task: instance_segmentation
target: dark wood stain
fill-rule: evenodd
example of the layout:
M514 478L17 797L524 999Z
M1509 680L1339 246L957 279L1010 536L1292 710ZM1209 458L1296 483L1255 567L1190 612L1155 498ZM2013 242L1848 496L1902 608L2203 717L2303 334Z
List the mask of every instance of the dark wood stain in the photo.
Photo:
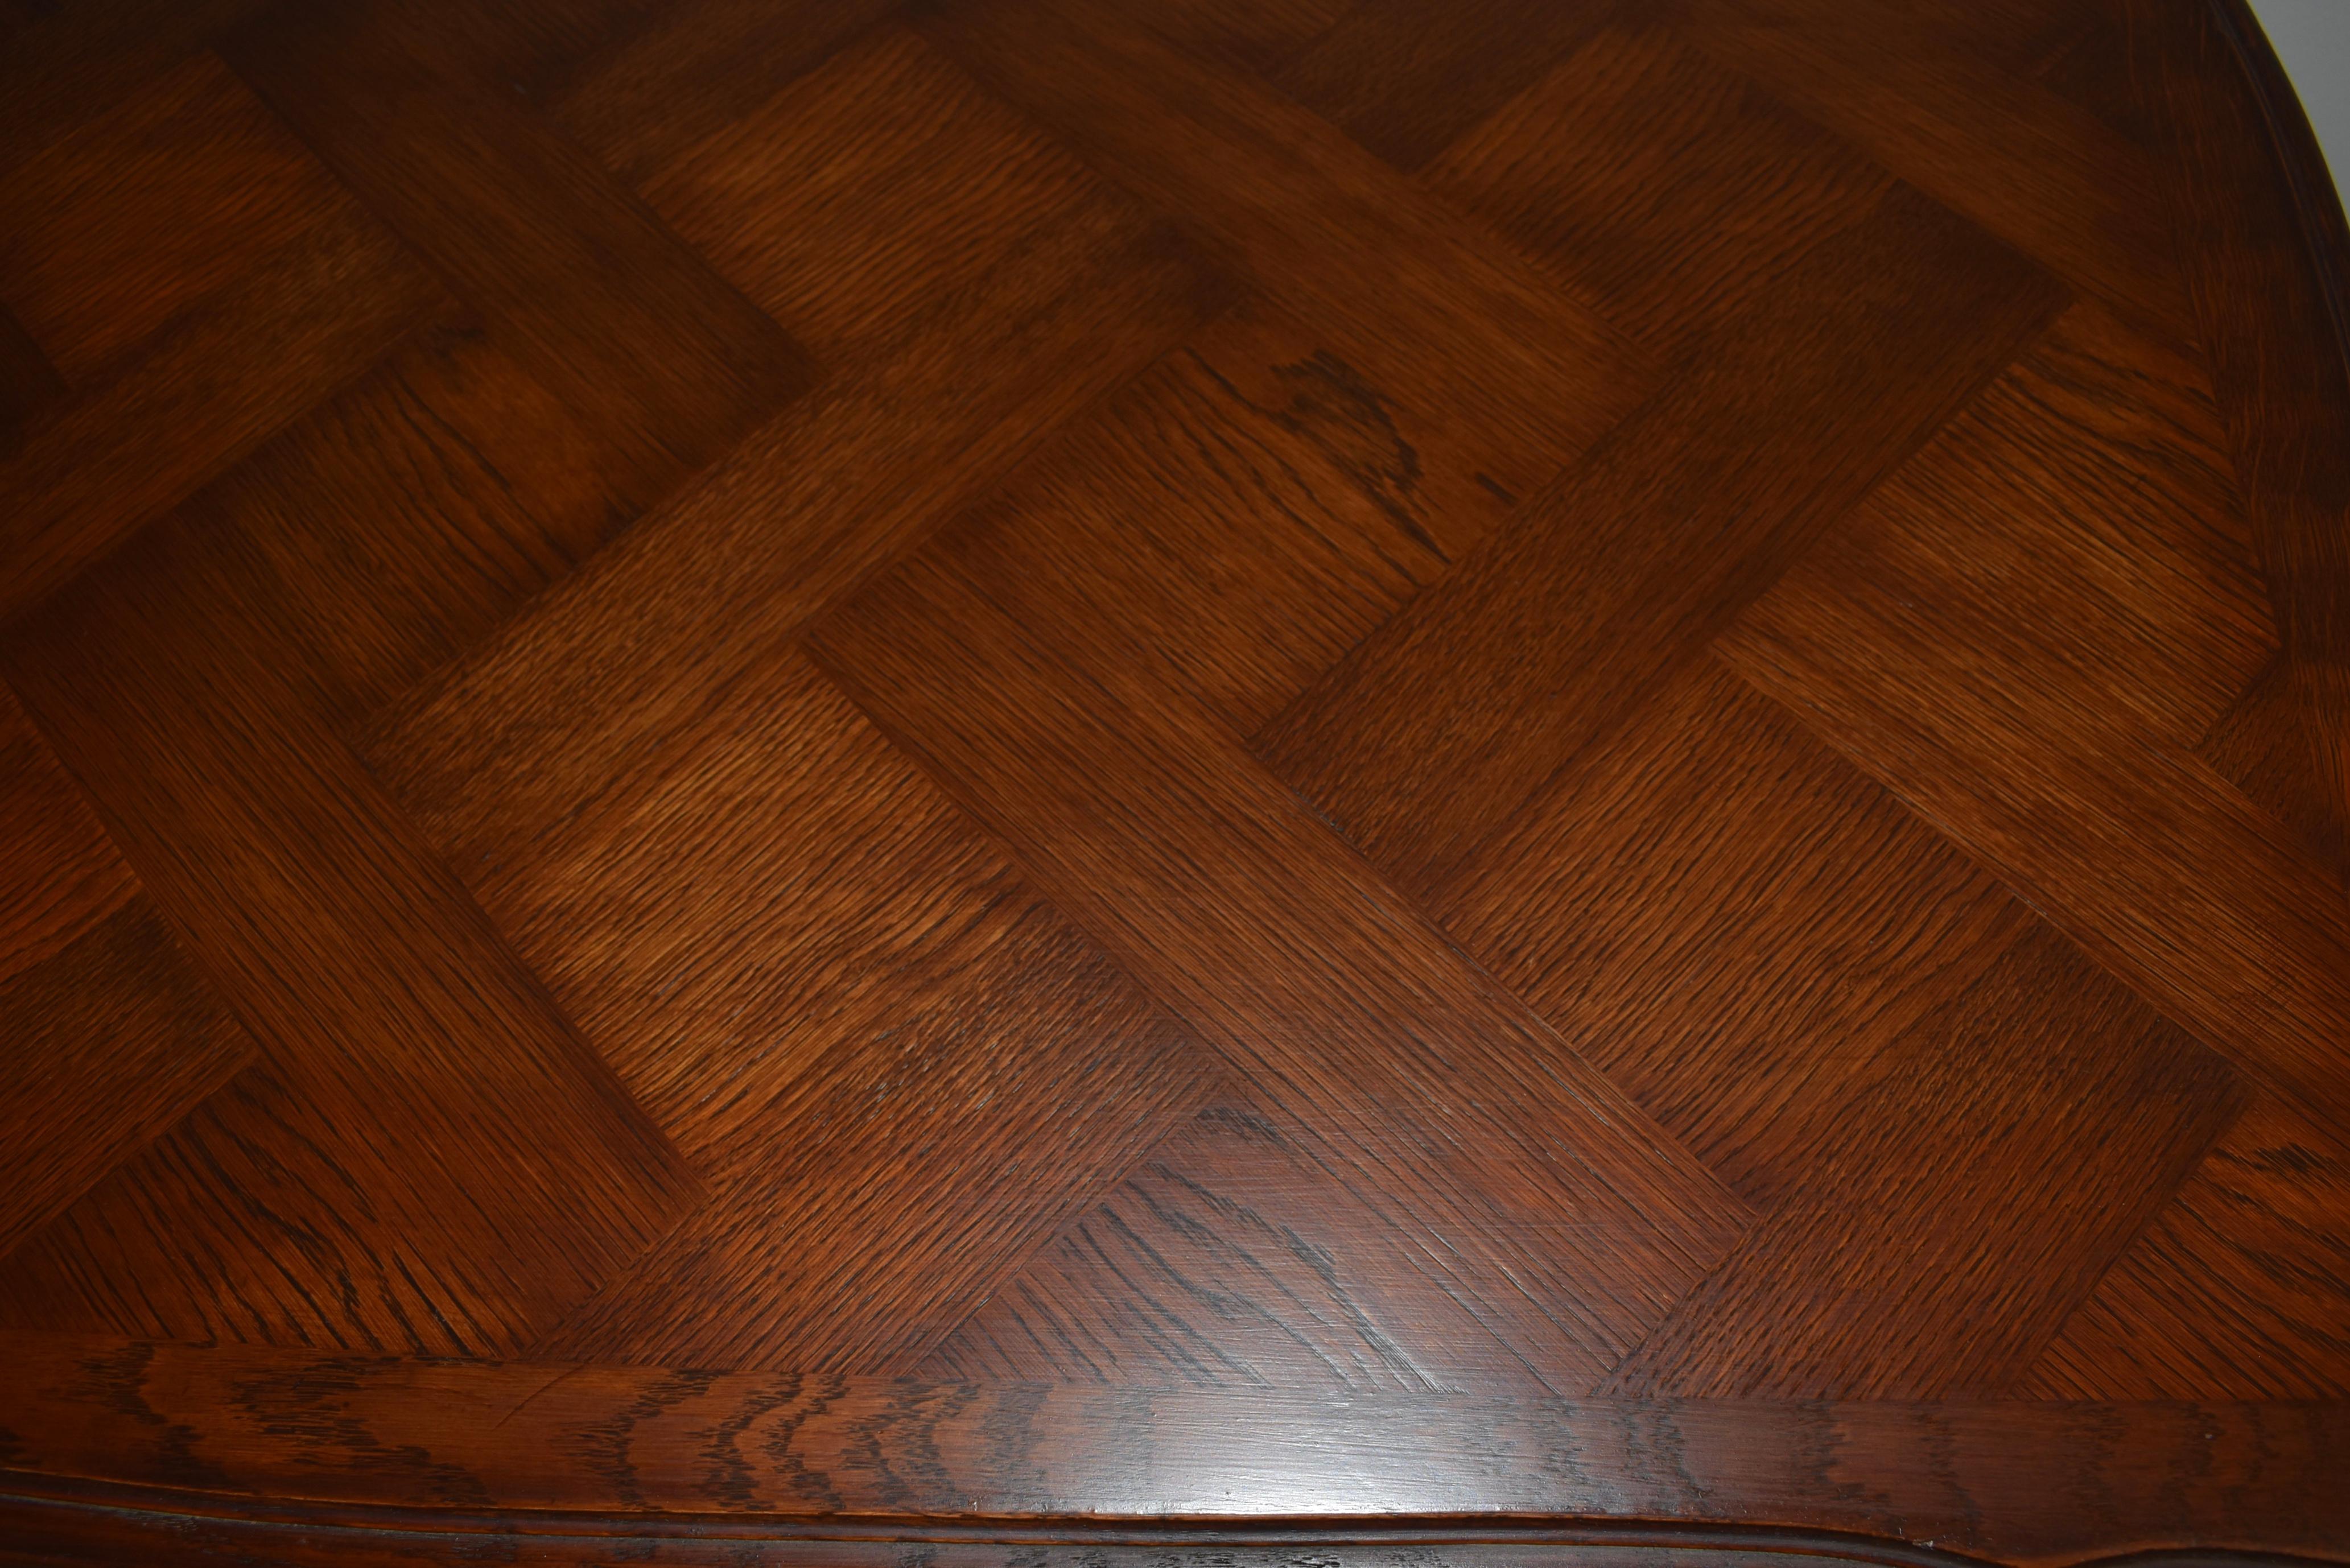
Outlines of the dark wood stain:
M858 1563L879 1568L1454 1568L2350 1563L2350 234L2280 71L2238 0L0 0L0 1563Z

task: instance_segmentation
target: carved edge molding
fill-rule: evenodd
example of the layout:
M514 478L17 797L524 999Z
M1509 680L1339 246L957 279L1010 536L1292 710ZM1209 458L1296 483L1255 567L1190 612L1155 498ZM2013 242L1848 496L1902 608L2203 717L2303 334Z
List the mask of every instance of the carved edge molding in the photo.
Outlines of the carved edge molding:
M1211 1392L403 1359L16 1333L0 1339L0 1541L42 1541L49 1560L143 1561L432 1562L484 1551L525 1562L1082 1563L1097 1568L1194 1562L1388 1568L1437 1563L1758 1563L1803 1556L1884 1563L2083 1564L2186 1550L2196 1562L2350 1561L2350 1406L2325 1404L1674 1401Z

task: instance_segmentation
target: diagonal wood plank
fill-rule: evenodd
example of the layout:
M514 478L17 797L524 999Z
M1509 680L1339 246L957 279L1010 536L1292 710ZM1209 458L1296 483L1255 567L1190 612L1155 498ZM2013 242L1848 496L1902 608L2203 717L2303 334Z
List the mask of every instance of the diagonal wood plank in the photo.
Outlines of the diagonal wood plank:
M2350 330L2343 319L2342 220L2323 179L2323 160L2284 113L2271 114L2246 88L2245 67L2258 73L2269 93L2288 92L2262 44L2200 11L2131 3L2119 7L2130 26L2136 90L2160 126L2171 217L2282 644L2276 664L2245 692L2204 749L2213 764L2293 827L2320 857L2350 883ZM2330 341L2313 348L2309 337L2317 322L2331 327Z
M1197 58L1263 75L1273 74L1329 30L1342 24L1360 0L1170 0L1137 16L1164 40Z
M689 752L624 806L581 817L480 883L484 906L609 1060L621 1081L703 1176L712 1197L533 1348L536 1355L903 1371L1201 1094L1203 1053L1013 877L999 853L795 650L746 670ZM679 1314L678 1291L733 1303L727 1312Z
M168 933L132 871L11 691L0 685L0 1259L228 1077L254 1049Z
M130 901L140 892L136 878L76 786L11 691L0 686L0 981L56 954L99 921Z
M2015 941L2030 918L1994 879L1923 827L1890 795L1710 658L1693 664L1607 744L1593 748L1521 806L1513 823L1429 909L1450 934L1761 1210L1808 1176L1849 1112L1847 1085L1871 1076L1877 1058L1926 1013L1967 989Z
M1136 1154L1196 1102L1205 1068L1197 1046L1057 914L1014 887L995 888L996 901L916 961L920 984L910 974L834 1025L803 1032L804 1069L764 1089L756 1149L733 1148L711 1204L661 1240L533 1347L536 1355L907 1374L1075 1210L1118 1180ZM753 1310L681 1315L678 1295L732 1300L756 1288Z
M981 1382L1024 1379L1100 1384L1424 1391L1472 1386L1541 1391L1542 1377L1478 1321L1475 1312L1414 1262L1419 1240L1348 1188L1305 1139L1284 1133L1276 1117L1229 1098L1210 1106L1151 1151L1134 1173L1073 1220L1035 1262L1004 1284L918 1369L920 1375Z
M267 0L95 0L92 4L38 8L27 24L6 39L7 48L0 53L0 168L36 157L45 149L149 88L154 81L201 50L207 37L262 7Z
M160 1134L243 1066L253 1052L253 1044L184 958L149 901L142 897L96 922L66 949L0 985L0 1019L8 1044L0 1060L0 1256L5 1257L123 1160ZM21 1263L8 1271L12 1282L24 1277Z
M0 306L0 465L14 458L23 446L26 426L66 398L66 383L12 312Z
M1255 739L1258 751L1408 892L1441 887L1500 826L1492 802L1516 802L1620 721L2007 361L2053 311L2057 296L2036 272L1906 191L1806 255L1712 356L1654 397L1436 586L1352 652Z
M609 487L611 466L577 450L587 441L574 421L494 345L463 332L424 334L301 419L186 504L181 534L217 583L221 603L265 633L282 670L339 733L353 737L382 706L479 642L532 595L567 574L626 522L632 509L625 493ZM559 476L538 466L575 454L583 461Z
M1614 322L1669 363L1703 352L1767 296L1801 279L1793 269L1807 251L1866 218L1893 189L1893 177L1842 141L1782 108L1757 87L1659 27L1595 27L1589 40L1444 149L1420 176L1431 189L1487 218L1538 259L1587 282Z
M1251 732L1445 567L1443 542L1477 535L1506 512L1503 500L1473 482L1474 454L1435 442L1419 398L1374 382L1313 335L1254 301L1212 323L1107 400L1013 483L1032 504L989 503L955 534L959 566L1001 609L1064 647L1083 647L1089 668L1118 667L1185 691L1237 733Z
M743 274L743 286L790 314L794 327L844 359L844 371L785 413L470 658L383 715L366 753L462 875L478 881L486 864L526 855L533 838L657 772L754 658L1005 472L1066 417L1150 361L1224 300L1185 246L1115 199L902 33L849 55L682 167L663 200L687 228L714 244L743 214L725 192L791 192L726 248L760 270ZM870 188L903 193L886 211L836 203L770 151L811 141L831 152L855 149ZM992 244L969 243L972 220L993 211L1007 214Z
M101 378L173 317L229 285L349 202L331 178L213 55L200 53L142 91L0 176L0 293L66 380L78 388Z
M9 630L0 663L167 918L269 1059L269 1093L236 1114L279 1127L234 1165L340 1210L352 1246L328 1265L372 1272L353 1310L388 1344L413 1343L416 1323L469 1322L472 1330L428 1342L455 1350L512 1349L656 1235L693 1193L679 1160L405 819L289 683L264 640L225 608L200 539L174 519L139 555L109 565ZM316 1170L305 1180L276 1172L270 1151L290 1125ZM222 1224L244 1219L233 1195L213 1191L206 1200ZM440 1258L421 1278L402 1265L411 1245ZM335 1295L332 1272L310 1288ZM180 1231L167 1207L159 1235Z
M1421 171L1461 135L1539 78L1562 57L1613 19L1620 7L1606 2L1563 5L1534 0L1476 0L1439 9L1404 0L1358 0L1340 19L1269 75L1274 85L1393 165L1409 173Z
M406 50L383 5L280 7L228 36L220 46L230 63L380 219L435 266L460 297L479 311L507 352L588 422L599 442L629 455L640 506L718 455L809 383L815 372L804 351L581 151L533 117L486 91L447 79Z
M1204 1039L1257 1077L1362 1189L1378 1192L1455 1257L1436 1259L1490 1325L1557 1386L1603 1371L1720 1252L1744 1218L1737 1200L1521 1005L1463 960L1203 711L1115 666L1082 670L1043 650L935 553L912 560L822 623L811 639L820 662L1006 845L1043 890Z
M433 281L370 223L346 207L197 312L175 322L132 366L95 385L28 431L24 446L0 472L0 617L36 603L383 356L447 302ZM151 431L161 427L175 432L168 449L151 456Z
M2339 1400L2350 1386L2350 1249L2338 1222L2345 1195L2350 1193L2350 1154L2340 1139L2269 1096L2259 1096L2112 1269L2049 1347L2018 1391L2043 1398L2158 1397L2188 1388L2199 1398L2232 1389L2251 1397Z
M1145 203L1199 227L1219 260L1259 286L1378 383L1423 387L1427 403L1463 431L1484 430L1511 463L1491 470L1503 487L1521 494L1584 447L1647 389L1647 361L1591 308L1587 294L1538 272L1515 253L1301 107L1195 61L1112 6L1030 0L1021 5L941 5L924 16L925 31L991 90L1024 110Z
M1731 1254L1612 1376L1607 1390L1627 1396L1925 1398L1996 1396L2015 1383L2241 1107L2239 1080L2225 1066L2042 927L2021 941L1970 989L1918 1025L1860 1076L1801 1177Z
M2196 323L2164 221L2163 188L2153 161L2142 148L2047 88L1997 69L1970 50L1951 47L1889 9L1861 13L1820 0L1675 0L1675 19L1690 38L1732 68L1748 74L1930 195L2005 240L2135 324L2182 348L2198 342Z
M809 71L895 9L887 0L826 0L781 7L761 0L683 0L660 8L643 31L549 79L533 84L560 126L621 178L639 187L685 159L697 144L712 140L768 103L785 85Z
M2107 361L2104 395L2049 394L2126 343L2085 318L1987 395L1747 615L1718 645L1739 670L2004 880L2158 1010L2321 1117L2350 1106L2338 1041L2350 1037L2350 929L2339 888L2285 830L2186 749L2274 649L2268 618L2228 522L2173 491L2169 480L2137 454L2168 441L2158 359ZM2041 605L2038 619L2017 619L2016 604Z

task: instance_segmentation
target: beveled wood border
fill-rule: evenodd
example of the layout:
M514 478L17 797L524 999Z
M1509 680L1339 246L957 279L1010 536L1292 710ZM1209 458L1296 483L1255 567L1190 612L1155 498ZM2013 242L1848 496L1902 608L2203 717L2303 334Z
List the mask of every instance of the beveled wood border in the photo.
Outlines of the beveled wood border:
M2269 146L2290 199L2309 259L2316 296L2331 324L2335 355L2350 376L2350 223L2322 148L2278 56L2245 0L2210 0L2210 15L2231 52L2267 132Z
M668 1367L438 1361L16 1333L0 1340L14 1376L0 1390L0 1527L62 1560L233 1561L260 1540L300 1543L308 1562L404 1561L397 1552L466 1540L531 1561L837 1562L1084 1563L1101 1568L1172 1561L1409 1568L1408 1562L1663 1563L1817 1557L1889 1564L2079 1564L2182 1549L2202 1560L2350 1562L2350 1405L1571 1400L1124 1388L715 1372Z

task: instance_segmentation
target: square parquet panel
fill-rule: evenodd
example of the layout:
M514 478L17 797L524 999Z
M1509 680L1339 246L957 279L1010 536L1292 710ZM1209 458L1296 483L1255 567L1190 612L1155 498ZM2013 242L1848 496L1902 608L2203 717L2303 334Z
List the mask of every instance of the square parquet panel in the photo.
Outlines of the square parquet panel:
M2307 290L2234 81L2228 8L2143 0L1168 0L61 1L0 16L0 1517L78 1542L67 1485L180 1488L463 1533L517 1513L785 1517L1509 1512L1704 1524L1680 1545L1825 1551L1855 1533L2022 1563L2173 1545L2336 1552L2350 1464L2350 768L2345 370L2282 362L2272 300ZM213 1503L179 1545L272 1558ZM1020 1562L1128 1563L1073 1523ZM615 1554L716 1563L681 1532Z

